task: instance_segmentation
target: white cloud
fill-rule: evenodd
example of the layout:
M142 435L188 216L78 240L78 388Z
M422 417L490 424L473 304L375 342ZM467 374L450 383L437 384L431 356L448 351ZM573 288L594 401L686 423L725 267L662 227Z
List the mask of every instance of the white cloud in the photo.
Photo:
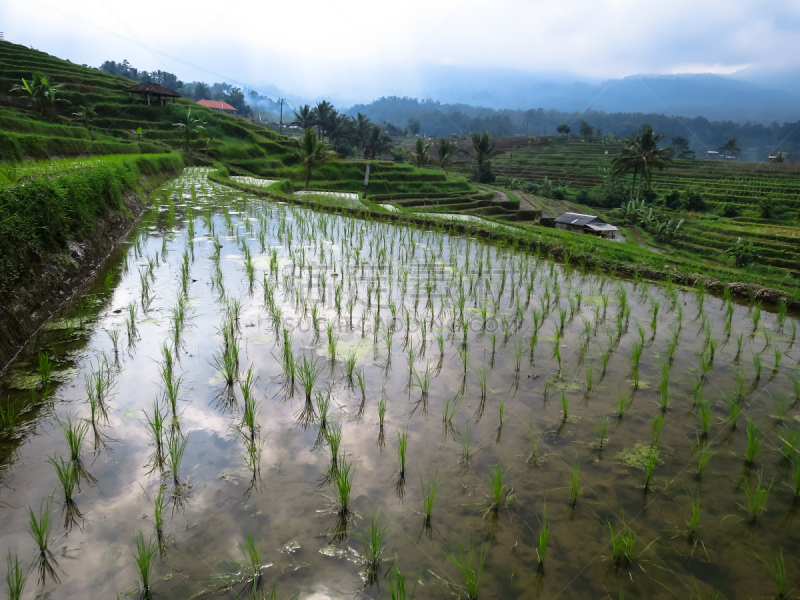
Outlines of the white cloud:
M137 68L171 70L183 79L213 81L224 79L267 89L268 84L304 96L328 96L364 101L400 86L412 94L423 94L424 70L440 65L511 70L596 80L648 73L731 73L749 65L755 68L800 63L800 12L789 3L765 3L761 0L679 0L668 3L644 3L638 0L489 0L409 0L399 3L376 3L363 0L308 0L302 3L267 3L256 0L172 1L73 0L67 4L52 0L12 0L0 11L6 38L77 62L98 65L104 60L126 58Z

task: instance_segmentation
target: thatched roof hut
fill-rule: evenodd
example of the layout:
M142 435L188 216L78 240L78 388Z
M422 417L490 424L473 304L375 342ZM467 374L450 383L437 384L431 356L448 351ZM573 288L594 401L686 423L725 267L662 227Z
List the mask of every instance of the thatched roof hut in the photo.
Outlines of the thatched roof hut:
M181 97L179 93L152 82L144 82L128 88L125 91L131 94L137 94L145 97L149 107L151 104L151 97L157 98L162 107L165 105L165 99Z

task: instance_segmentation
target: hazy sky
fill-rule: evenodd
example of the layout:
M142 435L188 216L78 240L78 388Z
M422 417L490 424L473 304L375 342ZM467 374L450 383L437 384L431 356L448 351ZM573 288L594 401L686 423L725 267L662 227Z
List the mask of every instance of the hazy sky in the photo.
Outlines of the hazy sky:
M97 66L105 60L128 60L139 69L173 71L183 80L226 81L250 86L272 95L276 88L298 95L364 103L386 94L425 96L424 81L434 67L449 66L520 70L546 78L596 80L651 73L730 73L748 67L752 70L800 66L800 0L672 0L668 2L629 0L405 0L399 2L347 0L307 0L299 3L249 0L0 0L0 28L7 40L24 44L76 62Z

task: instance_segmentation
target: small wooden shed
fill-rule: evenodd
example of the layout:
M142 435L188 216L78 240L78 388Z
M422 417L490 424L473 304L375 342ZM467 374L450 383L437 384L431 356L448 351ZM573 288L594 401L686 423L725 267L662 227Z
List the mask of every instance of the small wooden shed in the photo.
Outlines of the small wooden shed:
M554 220L555 228L578 232L589 233L603 237L615 237L618 230L615 226L609 224L599 217L585 214L566 212Z
M165 106L169 99L179 98L181 95L174 91L152 82L144 82L124 90L132 95L137 94L146 98L147 105L151 107L151 98L156 99L161 106Z

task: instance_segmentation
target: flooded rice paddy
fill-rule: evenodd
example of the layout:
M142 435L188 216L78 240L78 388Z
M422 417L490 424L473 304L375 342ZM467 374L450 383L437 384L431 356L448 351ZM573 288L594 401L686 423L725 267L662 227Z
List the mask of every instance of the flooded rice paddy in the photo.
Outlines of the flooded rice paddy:
M798 342L794 317L671 285L626 281L449 233L345 218L280 204L214 185L201 168L191 169L156 193L157 203L90 289L43 329L34 345L5 372L2 387L4 424L0 452L0 548L31 570L23 598L114 598L128 591L142 597L187 598L228 591L231 598L275 591L278 598L390 598L400 570L415 598L736 598L774 597L792 591L800 576L798 505Z

